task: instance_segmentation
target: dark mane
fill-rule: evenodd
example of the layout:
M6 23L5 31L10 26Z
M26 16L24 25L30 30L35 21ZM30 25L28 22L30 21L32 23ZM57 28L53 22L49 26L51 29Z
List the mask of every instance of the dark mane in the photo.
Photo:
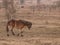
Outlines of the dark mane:
M21 22L25 24L25 25L32 24L31 22L23 20L18 20Z

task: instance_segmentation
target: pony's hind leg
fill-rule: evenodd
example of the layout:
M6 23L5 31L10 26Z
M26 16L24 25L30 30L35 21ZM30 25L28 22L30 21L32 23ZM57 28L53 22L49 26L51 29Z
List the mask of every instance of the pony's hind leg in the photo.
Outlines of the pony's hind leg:
M11 31L14 36L16 34L13 32L13 28Z
M11 31L14 36L15 34L13 30L13 26L11 30Z
M12 34L14 35L16 34L12 31L14 30L11 30Z
M9 30L7 30L7 36L9 36L9 32L8 34Z

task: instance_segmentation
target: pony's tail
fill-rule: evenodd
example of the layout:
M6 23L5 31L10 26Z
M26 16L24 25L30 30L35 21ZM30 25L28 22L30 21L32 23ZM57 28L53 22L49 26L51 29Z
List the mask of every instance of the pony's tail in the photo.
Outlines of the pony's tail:
M8 36L9 36L8 32L9 32L8 26L8 22L6 27L7 35Z
M7 33L9 31L8 26L8 25L7 23L6 29Z

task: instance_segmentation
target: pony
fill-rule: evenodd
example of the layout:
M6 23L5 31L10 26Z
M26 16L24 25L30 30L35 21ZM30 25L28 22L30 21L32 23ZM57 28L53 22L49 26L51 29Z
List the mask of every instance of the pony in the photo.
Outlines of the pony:
M18 37L20 33L21 33L21 36L23 36L23 33L22 35L23 31L22 29L26 26L30 31L31 26L32 28L32 23L28 21L22 20L16 20L12 19L8 21L7 24L6 28L7 34L7 36L9 36L8 31L9 33L9 27L11 27L11 29L10 29L13 35L15 35L14 30L13 32L14 27L20 30L21 32L19 33L17 35Z

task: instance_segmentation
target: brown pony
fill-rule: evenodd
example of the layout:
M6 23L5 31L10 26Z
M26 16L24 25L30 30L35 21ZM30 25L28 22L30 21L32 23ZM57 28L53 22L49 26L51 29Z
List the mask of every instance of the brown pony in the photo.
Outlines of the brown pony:
M27 26L29 30L30 30L30 29L32 25L32 23L28 21L22 20L17 20L11 19L13 20L8 21L7 26L6 30L7 28L7 36L9 36L8 31L9 33L9 25L11 27L11 31L14 36L15 34L13 31L14 27L16 27L16 28L21 30L21 35L22 37L23 35L22 36L23 30L22 29L26 26ZM18 37L19 35L20 33L18 33Z

